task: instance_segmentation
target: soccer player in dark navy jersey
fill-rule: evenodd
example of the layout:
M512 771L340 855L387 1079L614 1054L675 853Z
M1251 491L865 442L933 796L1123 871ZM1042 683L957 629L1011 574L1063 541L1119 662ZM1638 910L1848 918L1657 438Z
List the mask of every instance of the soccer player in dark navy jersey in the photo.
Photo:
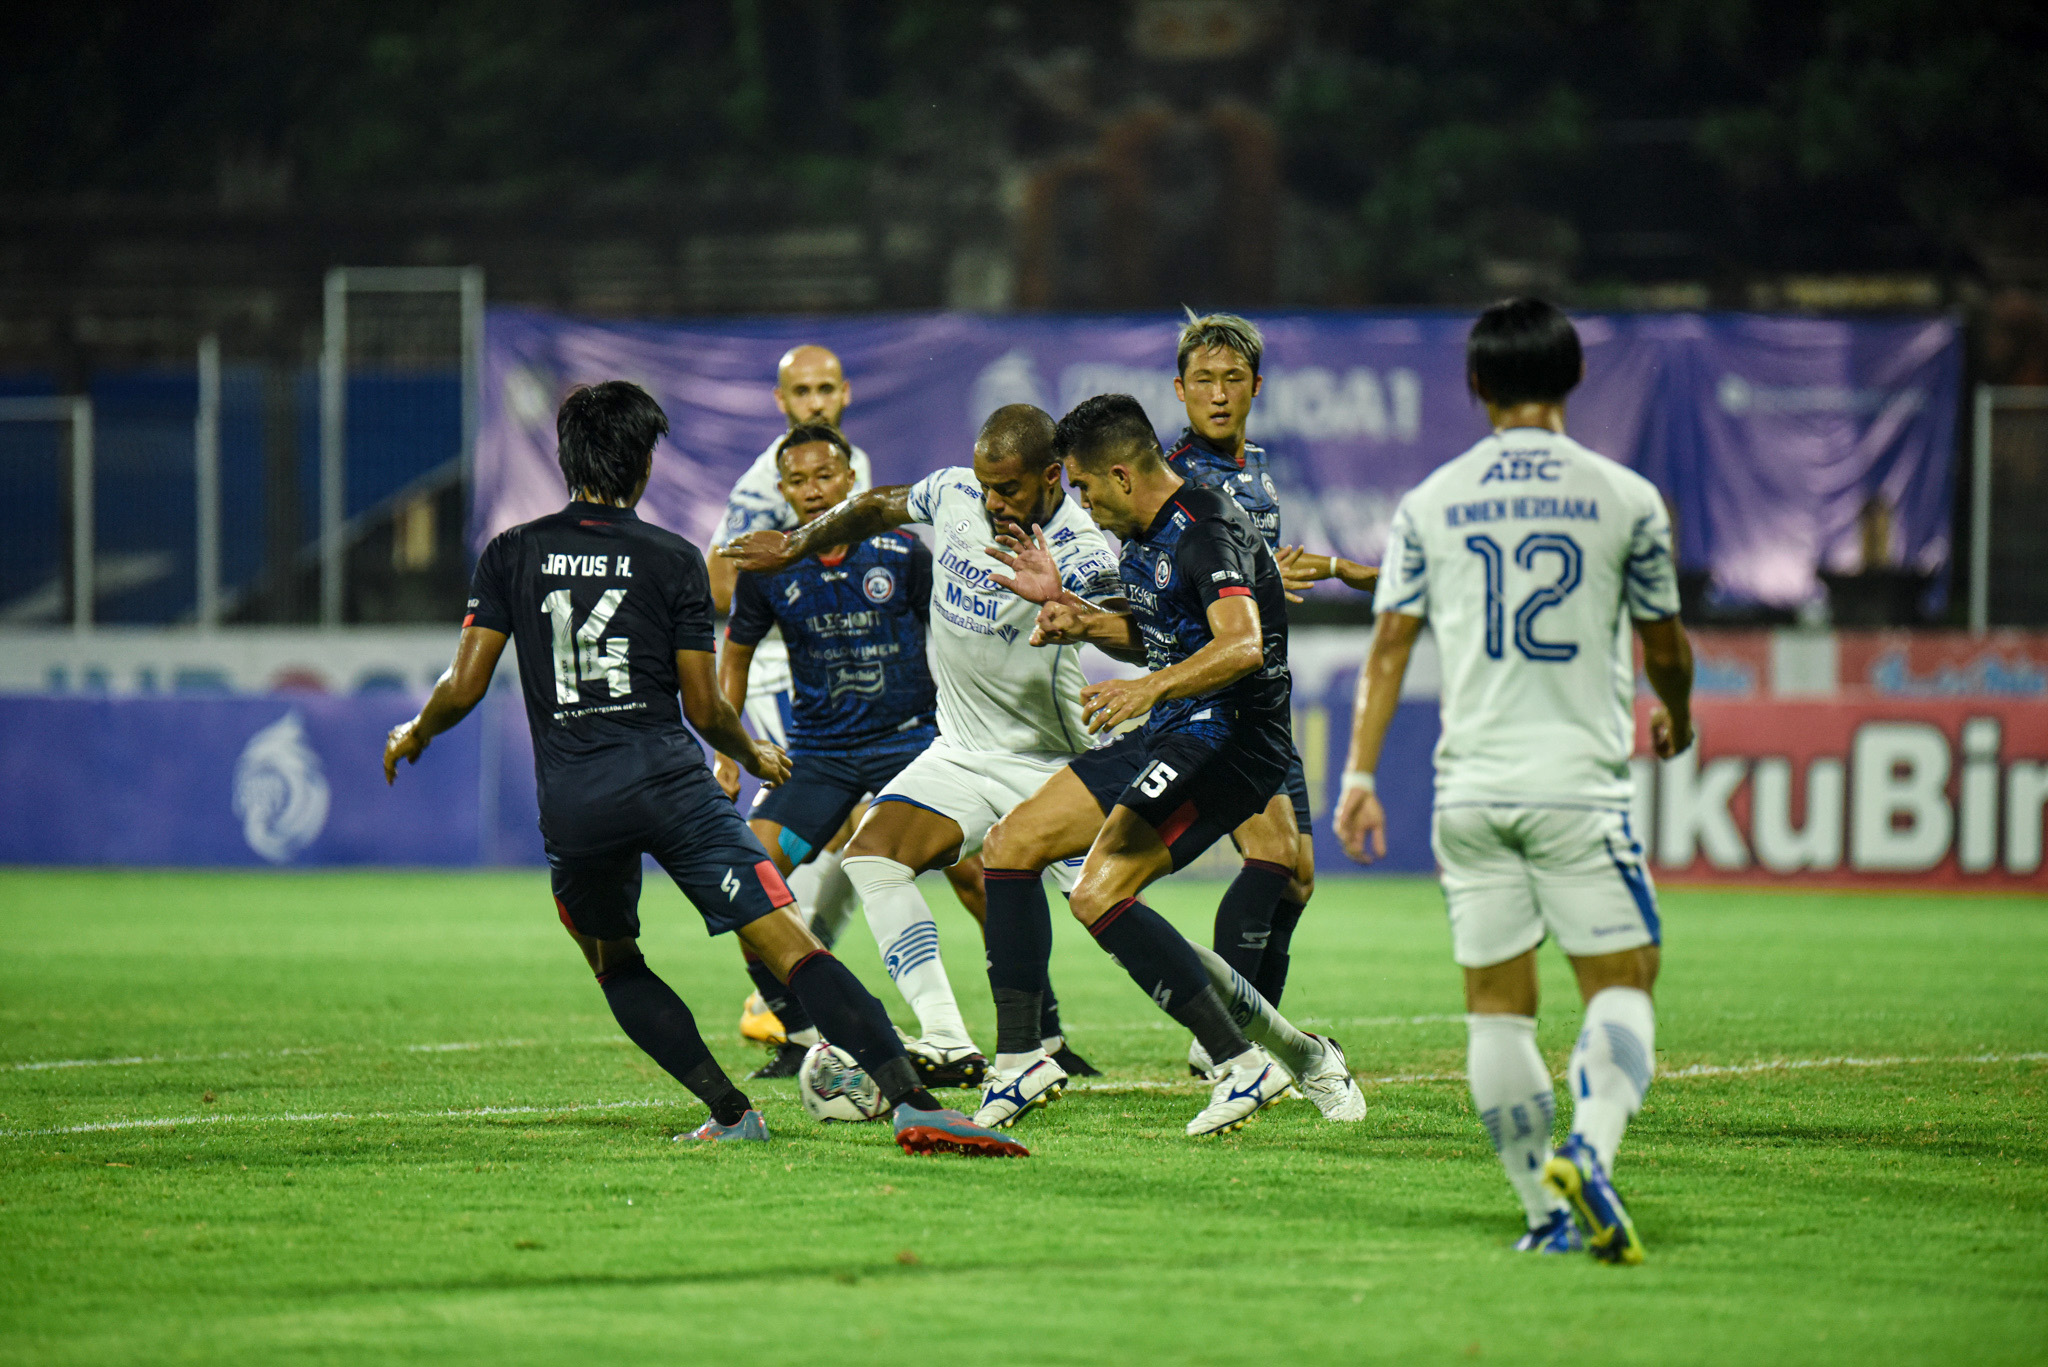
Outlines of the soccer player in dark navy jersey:
M1137 897L1148 884L1185 865L1264 808L1283 785L1292 756L1285 596L1277 566L1255 524L1230 496L1190 484L1168 467L1142 407L1126 394L1087 399L1060 421L1055 435L1070 486L1097 523L1121 539L1120 577L1128 612L1109 611L1061 588L1040 532L1030 548L1009 537L1004 587L1043 606L1031 640L1046 645L1090 642L1151 672L1088 686L1081 693L1085 723L1098 736L1143 716L1143 726L1078 757L992 830L984 854L988 883L991 980L1031 981L1047 937L1036 929L1048 914L1038 871L1079 847L1088 853L1070 904L1075 915L1157 1003L1193 1033L1217 1067L1211 1103L1187 1126L1190 1136L1233 1130L1284 1091L1290 1079L1243 1033L1246 1028L1269 1030L1304 1091L1333 1119L1361 1119L1364 1103L1336 1045L1297 1032L1215 955L1204 956ZM1028 1075L1015 1081L1016 1097L986 1092L978 1121L1006 1122L1035 1102ZM998 994L998 1030L1006 1003Z
M780 786L760 790L749 823L785 875L802 865L829 841L868 794L881 791L937 737L936 690L925 652L933 578L931 552L907 530L890 529L845 545L830 546L776 571L737 573L719 686L736 707L746 697L755 647L779 627L794 685L787 731L792 777ZM940 956L936 926L928 914L905 925L890 919L887 906L867 908L883 966L920 1019L919 1038L906 1047L928 1086L974 1086L987 1065L967 1031ZM835 428L811 423L791 429L776 451L780 491L805 527L843 503L856 484L847 441ZM748 965L766 1004L781 1020L789 1040L758 1076L786 1075L799 1063L813 1032L760 964Z
M501 532L480 557L456 658L419 714L390 732L383 757L388 782L482 700L508 637L515 642L534 749L542 828L559 918L584 954L624 1032L712 1111L693 1139L766 1139L766 1126L708 1051L687 1006L647 965L637 944L642 854L653 854L716 934L730 930L787 985L830 1041L857 1058L896 1111L897 1140L907 1151L1021 1155L1022 1149L944 1109L923 1089L880 1003L805 929L779 871L714 781L684 718L705 740L771 785L788 777L789 762L778 746L754 742L714 683L711 595L703 557L693 545L634 516L668 420L650 396L635 385L614 381L573 390L558 412L559 461L573 499L562 511Z

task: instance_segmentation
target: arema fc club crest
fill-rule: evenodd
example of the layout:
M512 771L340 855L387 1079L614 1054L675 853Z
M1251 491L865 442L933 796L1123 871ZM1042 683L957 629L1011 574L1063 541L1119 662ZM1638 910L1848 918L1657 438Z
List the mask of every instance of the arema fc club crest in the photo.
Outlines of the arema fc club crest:
M1154 573L1155 585L1162 590L1166 588L1172 578L1172 564L1170 559L1162 557L1156 564Z
M888 601L893 593L895 585L893 576L889 570L879 565L868 570L863 579L862 586L864 594L870 602L880 604Z
M242 821L245 840L256 853L272 863L286 863L313 842L323 830L330 806L330 791L319 757L307 741L300 716L295 710L255 734L244 747L233 774L233 811Z

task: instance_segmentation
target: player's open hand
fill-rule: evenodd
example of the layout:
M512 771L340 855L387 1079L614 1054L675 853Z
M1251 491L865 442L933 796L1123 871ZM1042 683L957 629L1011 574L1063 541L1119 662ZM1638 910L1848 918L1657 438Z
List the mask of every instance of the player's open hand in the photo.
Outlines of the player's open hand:
M1675 723L1666 707L1657 706L1650 716L1650 729L1653 749L1658 759L1669 759L1683 752L1693 744L1696 735L1689 718L1682 723Z
M1288 602L1303 602L1302 591L1326 575L1318 572L1326 565L1326 558L1307 553L1304 546L1281 546L1274 554Z
M1031 541L1027 543L1007 532L998 532L998 545L985 548L990 555L1013 572L1010 576L992 572L991 578L1002 587L1029 601L1044 604L1058 600L1063 590L1057 566L1041 527L1034 523Z
M771 787L778 786L789 777L791 766L787 755L779 745L766 742L757 742L754 748L753 761L748 767L748 771L765 785Z
M1066 602L1057 601L1042 604L1030 639L1033 646L1083 644L1087 639L1084 625L1085 615L1078 607Z
M713 771L714 777L719 786L729 800L737 800L740 788L740 770L738 764L728 756L720 754L714 758Z
M418 730L419 717L415 717L391 729L387 734L383 757L384 770L388 785L395 783L398 762L402 759L408 763L415 763L428 747L431 741Z
M1148 713L1157 701L1157 690L1149 674L1135 679L1113 679L1084 687L1079 697L1087 730L1092 734L1101 733Z
M751 532L715 549L714 554L733 561L740 570L756 573L771 573L782 569L795 562L796 558L790 551L788 537L779 530L763 529Z
M1348 856L1358 863L1369 864L1386 855L1385 816L1383 808L1375 793L1364 788L1349 788L1342 794L1334 825L1336 833Z

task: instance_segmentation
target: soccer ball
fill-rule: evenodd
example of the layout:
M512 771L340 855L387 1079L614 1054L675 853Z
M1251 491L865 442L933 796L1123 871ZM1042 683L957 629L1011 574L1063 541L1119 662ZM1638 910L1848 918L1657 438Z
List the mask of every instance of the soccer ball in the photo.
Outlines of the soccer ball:
M863 1122L878 1119L888 1108L876 1085L853 1057L828 1043L820 1042L811 1046L802 1063L797 1076L799 1098L807 1111L820 1122Z

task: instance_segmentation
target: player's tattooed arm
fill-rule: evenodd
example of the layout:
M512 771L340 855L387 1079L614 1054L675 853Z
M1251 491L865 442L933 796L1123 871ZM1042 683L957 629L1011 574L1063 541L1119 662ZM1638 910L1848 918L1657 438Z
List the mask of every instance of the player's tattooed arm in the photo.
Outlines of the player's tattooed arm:
M737 569L758 573L772 573L816 553L838 546L853 545L914 520L909 509L910 484L876 488L847 500L816 520L790 533L762 529L738 538L715 551L716 556L734 562Z
M1099 733L1142 715L1163 701L1202 696L1224 688L1260 668L1264 661L1264 637L1256 601L1248 593L1218 598L1205 611L1212 640L1182 661L1134 679L1114 679L1083 688L1080 695L1083 718L1091 733Z
M1335 830L1348 855L1357 862L1369 863L1386 855L1385 814L1370 778L1376 771L1386 734L1398 706L1402 682L1424 618L1385 611L1377 617L1371 649L1356 686L1353 727Z
M789 774L789 759L778 745L756 741L743 729L737 709L719 689L714 674L714 659L709 651L677 650L675 657L685 719L714 750L737 761L748 772L771 786L782 782Z
M1280 547L1274 554L1288 598L1294 602L1302 602L1301 591L1317 581L1335 579L1356 590L1363 592L1373 592L1378 580L1378 569L1334 555L1307 552L1303 546Z
M718 658L717 675L718 689L728 704L737 713L744 707L752 659L757 648L728 638L724 643ZM714 776L728 798L737 798L739 790L739 765L730 757L720 752L714 763Z
M1693 658L1688 638L1678 617L1634 621L1635 630L1643 645L1644 675L1662 704L1652 712L1650 722L1652 745L1657 758L1669 759L1691 746L1695 735L1690 712L1690 696L1693 679Z
M383 758L387 784L394 783L399 762L415 763L434 737L456 726L485 696L508 637L504 633L473 625L463 630L453 662L438 680L427 703L415 717L393 728L387 735Z

